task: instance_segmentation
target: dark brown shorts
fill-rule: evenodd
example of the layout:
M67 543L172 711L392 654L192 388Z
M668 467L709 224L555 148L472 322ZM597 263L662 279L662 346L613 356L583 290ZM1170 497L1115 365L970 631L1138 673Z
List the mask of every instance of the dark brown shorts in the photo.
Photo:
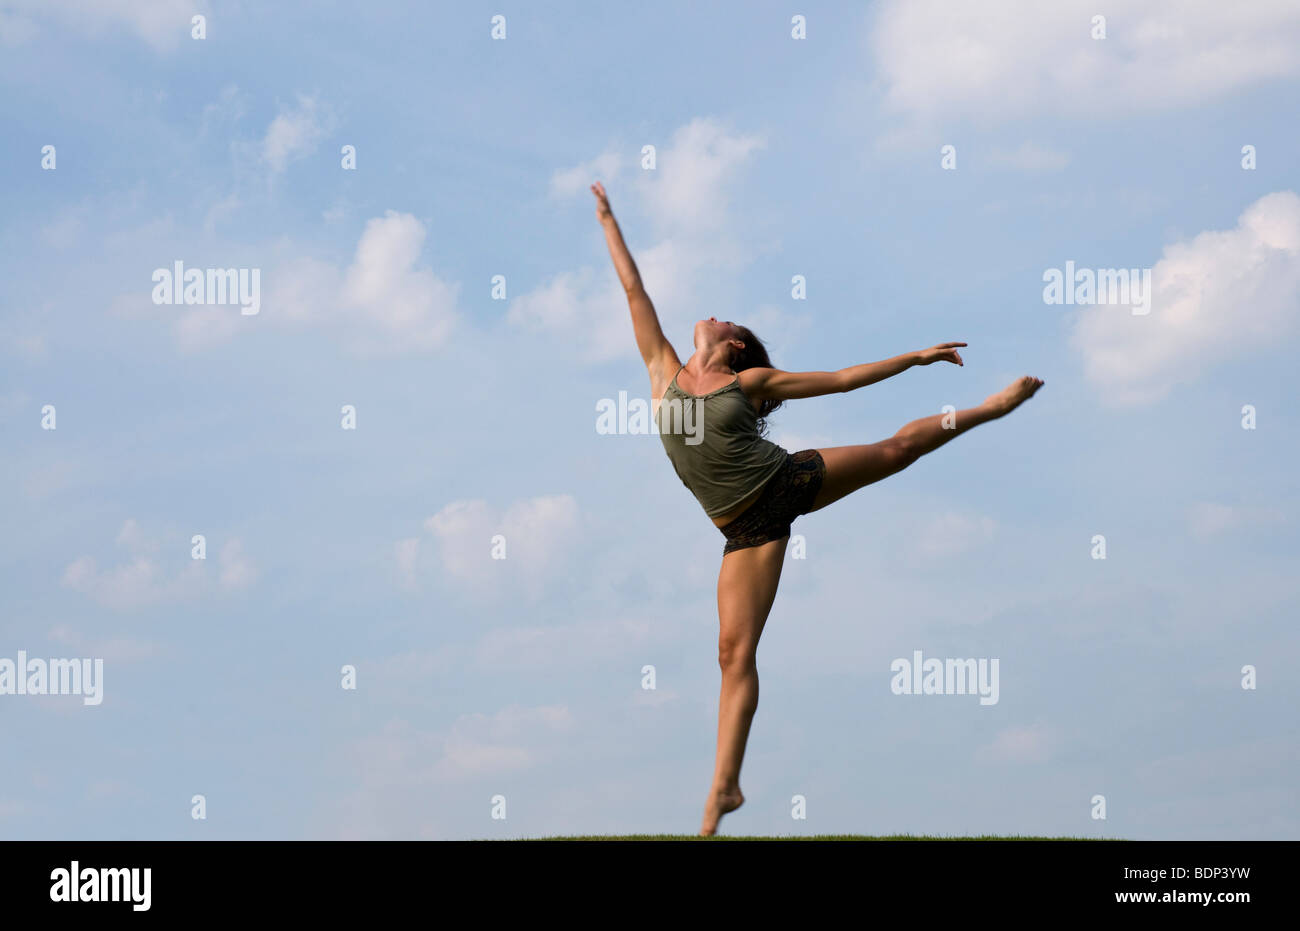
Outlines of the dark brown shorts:
M739 516L719 529L727 539L724 549L724 555L739 549L760 545L789 535L793 521L797 516L808 513L822 484L825 474L824 460L816 449L809 449L794 453L788 453L784 466L769 480L760 496Z

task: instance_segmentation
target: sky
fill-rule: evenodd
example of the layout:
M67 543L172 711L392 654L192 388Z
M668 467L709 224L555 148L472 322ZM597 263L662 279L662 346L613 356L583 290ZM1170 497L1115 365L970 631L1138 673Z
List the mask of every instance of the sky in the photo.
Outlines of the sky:
M1294 339L1300 329L1300 4L1167 0L1084 2L665 3L649 5L0 1L0 267L0 734L0 837L19 839L461 839L697 831L713 768L718 692L716 582L724 539L674 474L657 435L597 429L600 405L651 390L587 185L601 180L669 338L685 360L695 319L712 316L751 326L781 369L827 371L960 340L965 366L929 365L847 394L789 402L771 418L771 438L789 450L878 442L915 418L973 405L1024 373L1047 382L1029 404L820 512L799 518L758 654L761 695L741 776L747 804L721 822L725 834L1021 834L1149 839L1296 839L1300 656ZM897 694L893 667L922 657L997 661L999 694ZM99 694L17 694L19 657L93 662ZM181 268L243 270L247 301L199 289L191 303L162 303L156 275ZM1048 301L1046 281L1069 268L1141 288L1146 299Z

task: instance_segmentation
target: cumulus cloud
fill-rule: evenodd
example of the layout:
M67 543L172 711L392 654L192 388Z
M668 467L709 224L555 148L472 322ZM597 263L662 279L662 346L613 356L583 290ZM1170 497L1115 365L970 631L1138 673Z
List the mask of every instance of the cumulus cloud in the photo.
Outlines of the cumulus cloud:
M348 746L348 761L356 770L357 788L331 807L326 816L332 834L345 838L436 838L444 833L426 801L441 788L452 790L474 780L493 779L528 771L556 754L556 740L574 729L575 720L567 705L529 706L511 705L491 714L462 714L447 728L434 730L417 727L403 720L390 721L379 731Z
M624 354L632 344L632 329L626 310L626 296L613 271L598 273L588 265L573 271L564 271L550 277L533 290L513 300L507 314L507 321L530 329L573 335L580 358L584 361L602 361ZM643 280L649 281L643 268Z
M612 150L571 168L557 171L552 175L550 182L550 192L557 197L570 197L583 192L588 192L591 184L599 180L607 186L616 181L621 176L622 158ZM594 210L594 199L592 205Z
M572 728L573 718L567 706L520 707L510 706L492 715L478 714L463 715L456 720L443 741L443 754L434 767L435 777L447 779L503 772L526 767L534 761L536 748L532 746L540 735L564 731Z
M49 24L57 31L70 28L94 38L116 29L124 29L142 39L158 51L173 50L181 41L190 39L193 15L208 13L207 2L188 0L98 0L88 3L71 0L6 0L6 10L0 11L0 42L13 45L42 35L42 25Z
M1218 0L1116 0L1101 7L1086 0L997 0L976 4L955 4L945 0L885 0L872 18L868 38L869 56L878 65L877 81L887 107L922 122L935 123L955 117L993 121L1046 113L1099 115L1203 103L1257 82L1300 75L1300 6L1289 0L1260 0L1226 10ZM1092 18L1099 13L1107 16L1106 39L1092 39Z
M251 328L267 325L318 326L336 328L350 349L363 355L424 352L440 349L450 337L460 316L457 306L461 285L444 280L419 260L426 238L426 226L412 215L389 210L381 217L370 218L362 231L351 263L344 268L313 256L292 256L265 270L261 277L263 293L260 314L243 317L235 307L206 305L182 309L175 324L176 345L185 352L205 349L232 339Z
M282 110L272 121L261 144L261 156L275 174L282 172L290 162L312 154L334 121L329 112L314 97L299 94L295 107Z
M723 228L730 222L730 196L737 170L767 143L760 135L733 133L715 119L696 118L674 132L670 145L659 154L655 171L642 173L639 177L646 213L665 232L698 236Z
M485 593L500 591L502 587L518 583L534 594L543 586L550 572L576 538L580 511L573 496L561 494L518 500L502 511L481 500L453 501L423 523L432 538L436 570L455 581L466 583L469 590ZM394 545L399 576L405 585L413 585L424 571L419 538L409 538ZM494 549L503 544L505 558L494 558ZM496 541L498 534L504 542Z
M244 551L242 542L237 538L232 538L221 546L218 556L219 582L221 589L235 591L247 588L256 580L258 573L255 565Z
M426 234L425 226L413 216L388 210L383 217L369 220L357 247L354 260L343 278L343 300L345 308L378 325L382 332L401 340L412 349L434 349L446 342L452 328L459 287L442 281L429 269L417 264Z
M1295 335L1300 315L1300 197L1288 190L1264 196L1244 210L1235 229L1202 232L1190 241L1168 245L1152 270L1151 313L1135 316L1126 308L1100 304L1080 307L1071 338L1075 348L1081 353L1086 377L1095 384L1102 398L1115 404L1140 404L1162 399L1178 384L1191 381L1213 366L1284 346Z
M102 570L94 557L82 556L68 565L62 574L62 585L86 595L104 607L119 611L130 611L159 604L189 600L216 591L235 591L246 587L254 581L257 573L252 561L244 554L240 540L232 538L223 543L215 560L215 571L205 568L205 561L191 559L188 539L181 545L172 543L170 560L158 555L166 549L159 538L146 535L134 519L127 519L114 542L126 551L126 561Z
M698 118L678 128L657 155L656 170L640 172L631 186L607 187L613 208L669 340L689 332L695 318L717 314L721 279L740 270L751 257L736 227L730 200L731 190L746 163L765 143L760 136L734 133L714 119ZM636 352L625 295L611 264L605 259L598 266L559 271L510 303L507 322L560 336L587 362L599 362ZM600 163L600 158L557 174L552 180L552 191L577 192L580 178L596 180L589 170ZM648 246L639 246L637 224L627 222L637 206L649 221L653 242ZM690 345L676 345L680 355L689 355Z
M458 315L456 306L460 285L445 282L418 261L427 234L424 225L413 216L388 209L383 217L369 219L359 240L352 263L342 272L328 263L309 258L293 261L277 274L271 289L270 310L292 321L341 325L353 331L355 347L376 350L420 351L440 348L450 335Z

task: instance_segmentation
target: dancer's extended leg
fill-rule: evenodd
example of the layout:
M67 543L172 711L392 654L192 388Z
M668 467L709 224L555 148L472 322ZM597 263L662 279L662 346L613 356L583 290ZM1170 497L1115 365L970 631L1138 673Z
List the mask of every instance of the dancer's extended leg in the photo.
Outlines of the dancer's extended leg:
M756 660L757 645L774 600L784 559L788 536L757 546L736 550L724 556L718 582L719 632L719 662L722 678L719 704L718 737L714 779L706 803L700 834L713 835L722 816L740 806L744 800L739 783L739 774L752 719L758 704L759 687Z
M960 434L980 424L1005 416L1034 394L1043 383L1040 379L1025 375L976 407L949 414L932 415L907 424L891 438L871 444L820 449L827 472L811 509L815 511L860 488L894 474Z

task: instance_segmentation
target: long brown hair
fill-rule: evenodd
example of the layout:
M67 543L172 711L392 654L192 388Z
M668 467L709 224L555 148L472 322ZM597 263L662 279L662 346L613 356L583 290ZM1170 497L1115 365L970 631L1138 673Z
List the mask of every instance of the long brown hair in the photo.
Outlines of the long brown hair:
M773 367L764 344L748 327L736 325L745 348L733 351L730 366L737 373L746 369L756 367ZM783 405L781 400L764 399L760 404L758 424L759 435L767 433L767 416Z

